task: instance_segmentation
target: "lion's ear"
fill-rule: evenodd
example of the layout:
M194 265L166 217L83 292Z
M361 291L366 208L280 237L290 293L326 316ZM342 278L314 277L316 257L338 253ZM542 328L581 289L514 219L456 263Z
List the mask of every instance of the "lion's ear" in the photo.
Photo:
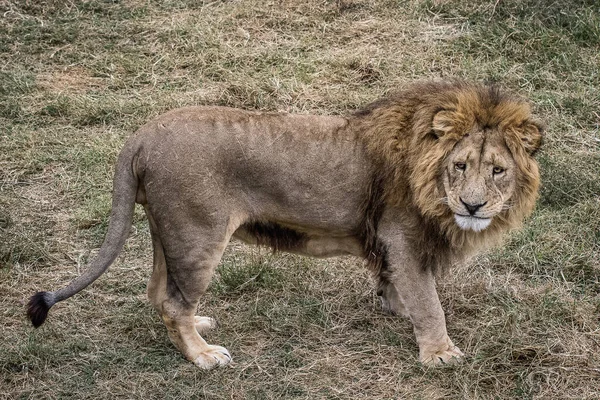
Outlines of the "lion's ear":
M455 119L454 111L446 110L441 110L436 113L433 118L432 125L432 131L435 136L439 138L447 134L453 130L456 122Z
M541 147L543 140L543 133L544 129L541 123L537 121L533 120L526 120L520 128L521 143L522 143L527 153L533 156L539 149Z

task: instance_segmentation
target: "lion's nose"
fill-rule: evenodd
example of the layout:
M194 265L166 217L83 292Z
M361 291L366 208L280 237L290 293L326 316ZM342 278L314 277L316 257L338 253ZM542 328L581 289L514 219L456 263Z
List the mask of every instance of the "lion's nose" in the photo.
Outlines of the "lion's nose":
M486 202L478 204L472 204L465 202L461 197L460 200L465 207L469 213L471 215L475 215L476 212L488 202Z

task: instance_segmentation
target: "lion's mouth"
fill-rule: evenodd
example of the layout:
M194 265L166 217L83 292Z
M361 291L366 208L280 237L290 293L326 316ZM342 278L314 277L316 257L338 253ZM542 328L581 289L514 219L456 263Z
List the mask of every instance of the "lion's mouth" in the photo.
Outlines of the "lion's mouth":
M485 229L489 226L491 222L491 218L483 218L474 216L466 215L455 213L455 220L457 224L461 229L468 230L472 230L476 232L479 232Z

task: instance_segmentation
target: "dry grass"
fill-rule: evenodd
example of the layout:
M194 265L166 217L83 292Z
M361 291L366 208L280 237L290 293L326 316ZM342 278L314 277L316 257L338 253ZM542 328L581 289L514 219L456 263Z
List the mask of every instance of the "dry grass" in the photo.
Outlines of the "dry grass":
M600 158L600 8L595 0L577 0L564 7L557 1L388 0L372 2L358 0L260 1L58 1L4 0L0 2L0 304L2 343L0 347L0 398L203 398L218 399L309 398L346 399L369 398L598 398L600 371ZM117 263L93 287L53 309L47 325L34 332L24 315L23 301L35 290L58 288L74 277L101 244L109 208L112 165L125 138L149 117L181 105L218 104L258 109L327 114L348 112L408 80L454 75L477 80L494 80L532 99L549 129L541 157L544 185L538 209L523 231L513 235L504 247L452 272L439 286L452 338L470 356L460 365L428 370L416 362L417 349L409 321L381 315L368 274L355 259L315 260L267 252L231 244L201 309L219 320L222 328L210 335L209 341L228 347L236 359L232 367L204 373L184 360L168 341L164 327L144 298L151 260L148 229L141 212L136 214L135 231Z

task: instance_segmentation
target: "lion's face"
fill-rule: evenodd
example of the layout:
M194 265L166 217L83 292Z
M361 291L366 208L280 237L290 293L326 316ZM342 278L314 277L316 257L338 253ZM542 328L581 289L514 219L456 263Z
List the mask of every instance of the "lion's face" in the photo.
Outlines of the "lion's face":
M455 221L461 229L478 232L487 228L495 216L510 207L511 198L515 190L516 174L516 164L500 133L496 130L472 132L464 136L455 146L446 159L443 181L448 205L454 214Z

